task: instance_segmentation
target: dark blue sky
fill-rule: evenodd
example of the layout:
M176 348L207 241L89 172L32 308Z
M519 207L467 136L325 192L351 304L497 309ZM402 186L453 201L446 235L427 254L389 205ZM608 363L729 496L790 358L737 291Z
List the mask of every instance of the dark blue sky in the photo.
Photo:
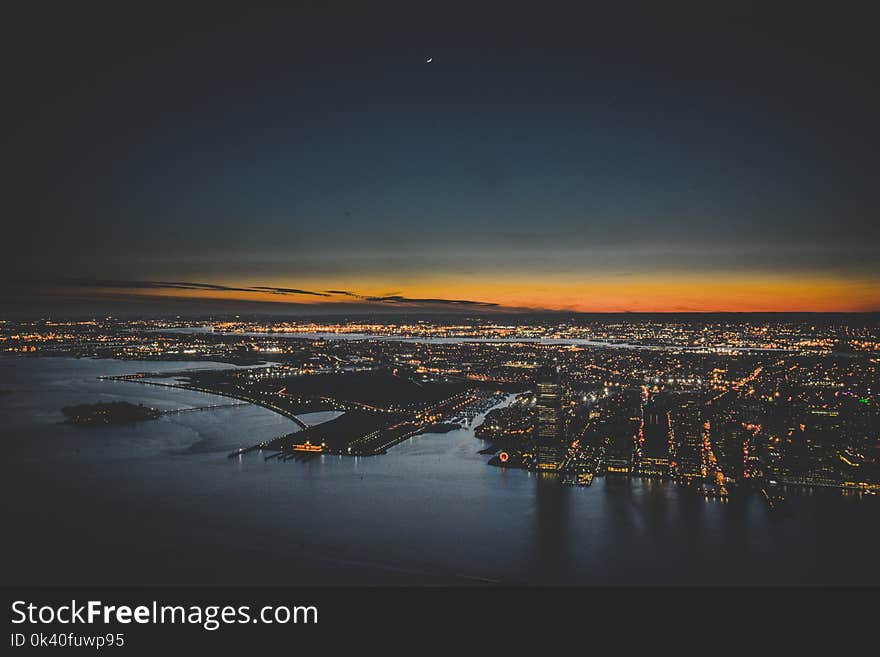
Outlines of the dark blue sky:
M398 14L335 15L316 11L221 13L92 13L68 8L63 15L45 11L14 21L3 52L11 101L8 112L10 183L3 210L12 228L4 247L5 279L181 280L244 285L344 286L374 294L431 293L445 275L473 278L504 304L521 297L500 289L533 280L529 305L540 306L541 289L628 276L705 283L706 277L787 279L822 275L845 292L848 280L861 287L859 305L878 298L880 235L876 184L880 99L870 27L861 16L740 11L735 14L569 14L512 16L498 11L411 21Z

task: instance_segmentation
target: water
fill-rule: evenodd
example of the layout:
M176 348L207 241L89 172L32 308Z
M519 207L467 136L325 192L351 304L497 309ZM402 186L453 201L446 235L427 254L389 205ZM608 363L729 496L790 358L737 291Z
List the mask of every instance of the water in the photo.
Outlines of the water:
M120 399L167 409L216 403L224 399L203 393L96 379L100 375L206 367L205 363L142 363L101 360L0 358L0 409L0 439L3 447L4 555L0 575L4 584L478 584L482 582L573 584L880 584L880 567L876 558L878 506L875 500L824 492L792 498L793 514L787 517L772 516L756 495L731 502L709 501L669 483L596 478L590 488L562 487L523 471L489 468L471 428L414 437L382 456L359 458L325 456L306 463L266 461L257 452L229 460L231 450L298 429L293 422L254 405L164 416L151 422L117 427L77 427L59 424L63 405ZM317 414L306 421L317 422L333 416Z

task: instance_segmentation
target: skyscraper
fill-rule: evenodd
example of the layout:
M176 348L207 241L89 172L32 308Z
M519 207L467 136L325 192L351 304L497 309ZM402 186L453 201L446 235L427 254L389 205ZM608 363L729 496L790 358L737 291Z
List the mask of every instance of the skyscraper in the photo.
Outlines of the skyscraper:
M670 474L671 427L669 412L665 402L654 398L644 408L644 440L640 449L639 471L642 476L666 476Z
M538 420L536 450L536 467L540 470L553 471L558 469L562 459L564 442L561 409L561 394L558 376L553 368L543 368L538 372L537 387L537 400Z

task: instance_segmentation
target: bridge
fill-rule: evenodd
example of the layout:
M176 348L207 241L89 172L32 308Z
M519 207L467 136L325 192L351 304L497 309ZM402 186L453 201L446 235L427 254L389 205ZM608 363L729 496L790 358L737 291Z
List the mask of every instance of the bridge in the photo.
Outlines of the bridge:
M243 391L215 390L177 381L172 383L149 380L155 373L138 373L130 375L98 376L97 379L119 381L139 384L194 391L239 400L234 403L210 405L206 406L168 411L167 413L188 412L192 410L208 410L218 408L249 404L254 404L273 411L291 420L302 429L308 429L309 425L291 411L269 400L274 393L270 393L258 396L250 395ZM160 378L171 378L184 372L160 374Z
M188 407L161 411L161 415L167 415L185 413L189 412L204 411L226 408L252 405L248 402L235 402L233 403L225 403L195 407Z

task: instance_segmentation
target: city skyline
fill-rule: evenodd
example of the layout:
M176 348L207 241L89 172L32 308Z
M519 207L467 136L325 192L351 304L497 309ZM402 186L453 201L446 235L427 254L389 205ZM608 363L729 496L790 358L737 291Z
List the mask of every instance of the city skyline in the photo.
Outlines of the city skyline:
M305 2L274 7L251 3L16 3L0 20L4 193L0 195L0 411L4 548L0 576L7 598L10 648L127 648L137 654L263 648L334 650L339 639L382 651L419 650L419 641L530 638L557 652L575 646L766 648L766 637L818 645L817 628L841 647L875 609L855 595L880 586L880 120L880 74L875 19L860 7L718 3L345 3Z

